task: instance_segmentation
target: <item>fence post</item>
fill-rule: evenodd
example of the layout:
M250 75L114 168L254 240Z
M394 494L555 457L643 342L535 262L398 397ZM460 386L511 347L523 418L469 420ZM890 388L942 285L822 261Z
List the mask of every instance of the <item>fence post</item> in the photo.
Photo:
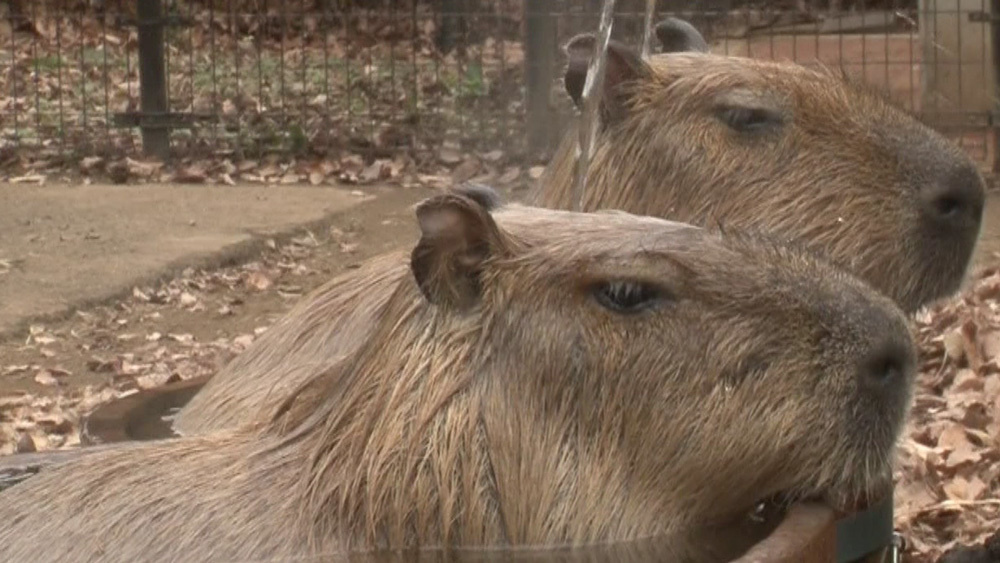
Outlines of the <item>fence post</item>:
M551 101L551 89L554 76L557 28L554 14L555 0L525 0L523 5L525 24L526 103L527 133L529 154L536 155L547 153L550 148L555 121L554 110Z
M441 0L441 23L435 38L438 50L443 54L447 54L454 49L466 32L468 24L466 16L475 12L476 7L471 5L475 0Z
M165 160L169 154L169 129L163 125L164 119L146 119L152 114L165 117L168 110L168 99L166 85L166 74L164 52L164 17L162 0L136 0L137 5L140 97L141 127L144 154Z

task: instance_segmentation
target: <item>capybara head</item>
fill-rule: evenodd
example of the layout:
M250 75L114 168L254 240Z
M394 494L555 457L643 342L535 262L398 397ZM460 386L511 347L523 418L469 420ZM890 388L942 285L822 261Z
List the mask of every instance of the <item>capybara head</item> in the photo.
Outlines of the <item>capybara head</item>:
M378 548L576 545L668 536L680 546L695 540L723 562L740 553L720 547L762 499L821 499L843 509L885 490L893 446L907 410L916 360L902 311L868 285L804 252L754 236L720 232L621 212L578 213L500 204L490 190L465 188L425 200L416 210L421 236L409 256L400 255L395 282L366 339L334 366L292 393L261 426L91 456L32 478L0 494L0 560L62 560L102 549L120 559L230 560Z
M984 181L971 160L959 148L868 87L858 85L835 72L788 63L710 54L699 33L685 22L670 19L656 28L664 51L645 60L628 47L612 41L608 49L598 135L590 165L582 209L614 208L704 225L751 226L796 239L874 285L908 312L959 289L978 238L984 202ZM536 188L532 202L548 207L570 208L577 135L568 136ZM566 91L578 106L596 38L586 33L567 42Z
M477 191L460 190L424 201L417 210L422 236L411 255L411 279L402 279L368 341L347 361L293 394L277 415L298 445L305 434L315 435L307 494L312 522L345 522L353 542L399 546L427 536L459 545L589 543L688 531L736 518L767 498L822 498L841 509L885 491L890 483L890 455L907 410L915 369L914 349L902 311L870 286L807 253L755 236L717 233L684 224L619 212L579 213L509 205L491 211L492 199Z

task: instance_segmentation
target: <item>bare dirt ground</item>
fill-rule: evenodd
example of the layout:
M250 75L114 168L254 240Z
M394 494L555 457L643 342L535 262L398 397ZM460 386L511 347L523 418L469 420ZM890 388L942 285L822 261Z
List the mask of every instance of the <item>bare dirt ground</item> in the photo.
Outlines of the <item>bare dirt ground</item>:
M0 184L0 265L0 334L20 328L32 317L61 314L67 306L104 300L145 281L172 272L171 264L191 266L205 259L218 260L251 252L255 238L321 220L329 214L356 205L368 196L364 192L325 187L303 187L152 185L141 186L85 185L32 186Z

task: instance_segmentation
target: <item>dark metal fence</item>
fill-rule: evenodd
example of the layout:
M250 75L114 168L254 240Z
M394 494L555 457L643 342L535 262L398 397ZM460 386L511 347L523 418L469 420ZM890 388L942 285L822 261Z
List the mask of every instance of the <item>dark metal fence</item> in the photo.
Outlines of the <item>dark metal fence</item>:
M561 90L562 44L575 33L596 28L601 1L589 0L9 0L0 6L0 165L21 158L77 159L92 155L141 156L143 151L184 157L222 155L236 159L270 153L285 157L356 154L368 160L406 153L418 162L463 150L499 151L512 162L541 161L573 110ZM893 98L960 141L988 166L994 166L995 35L998 0L931 0L740 2L736 0L663 0L658 3L656 20L673 13L692 21L720 52L838 66L888 91ZM641 42L645 1L620 0L613 37L638 47Z

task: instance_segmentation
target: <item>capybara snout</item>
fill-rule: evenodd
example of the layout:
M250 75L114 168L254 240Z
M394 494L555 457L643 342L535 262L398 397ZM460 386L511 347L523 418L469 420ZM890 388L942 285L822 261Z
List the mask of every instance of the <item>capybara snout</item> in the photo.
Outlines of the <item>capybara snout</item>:
M898 311L878 305L872 305L868 300L859 300L857 316L853 318L849 315L844 329L851 334L843 338L857 342L857 350L853 397L846 392L843 407L848 414L844 420L854 419L841 429L852 439L862 442L861 447L871 453L888 451L893 445L902 428L910 403L917 367L916 348L908 325ZM883 467L883 472L878 478L888 485L888 467Z
M967 239L960 247L967 247L977 237L981 222L985 199L985 193L981 176L976 168L969 163L960 163L955 166L947 167L939 179L923 187L920 194L924 207L924 214L927 220L940 226L941 230L947 230Z
M986 195L985 182L977 167L959 147L922 125L907 126L896 123L895 128L904 133L888 134L888 128L883 129L882 141L870 146L873 153L878 154L880 144L891 149L885 156L886 166L895 170L901 179L900 193L907 197L915 211L911 236L916 260L925 266L918 271L920 280L902 284L919 288L920 301L928 301L937 296L944 296L958 290L963 277L947 272L964 272L971 260L982 224ZM888 220L888 216L880 212L873 219Z

